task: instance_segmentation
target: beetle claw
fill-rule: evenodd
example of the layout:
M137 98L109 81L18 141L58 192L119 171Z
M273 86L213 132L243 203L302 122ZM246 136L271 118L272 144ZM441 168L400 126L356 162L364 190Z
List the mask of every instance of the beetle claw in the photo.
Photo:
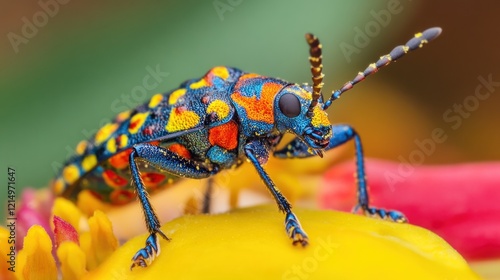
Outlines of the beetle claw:
M404 214L398 211L394 210L387 210L382 208L370 207L363 208L363 207L356 206L354 209L354 212L357 212L358 209L361 208L364 215L370 217L374 217L383 219L398 223L406 223L409 221L408 220Z
M160 249L159 241L156 233L151 233L147 239L145 247L141 249L136 253L132 259L132 264L130 268L131 270L137 266L142 267L146 267L151 264L156 257L159 256L161 250ZM162 232L161 234L165 239L166 237Z
M304 230L302 228L297 218L292 212L288 212L286 215L285 225L288 236L293 240L293 245L300 244L304 247L308 245L308 237Z

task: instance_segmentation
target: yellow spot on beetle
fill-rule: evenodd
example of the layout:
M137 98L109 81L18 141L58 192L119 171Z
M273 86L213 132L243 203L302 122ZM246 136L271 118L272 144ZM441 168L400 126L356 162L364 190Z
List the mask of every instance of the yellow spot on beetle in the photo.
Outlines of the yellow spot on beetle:
M120 112L115 118L116 122L120 123L124 121L130 117L131 110L127 110L127 111Z
M157 94L155 95L151 98L148 106L150 107L148 108L153 108L157 106L162 100L163 99L163 95L161 94Z
M128 130L130 134L136 134L143 125L147 118L149 114L149 112L146 112L142 113L138 113L133 116L130 121L129 128Z
M178 108L172 110L170 114L168 122L165 128L168 132L172 132L184 130L192 128L196 126L200 122L200 118L195 112L191 111L181 110Z
M76 165L72 164L67 166L63 169L62 174L64 179L67 184L71 184L75 182L79 177L80 173L78 168Z
M206 80L207 79L203 78L201 79L197 82L192 83L190 86L191 89L197 89L208 86L209 85Z
M169 99L168 101L169 105L174 105L180 97L181 97L186 93L186 89L178 89L176 90L170 94Z
M222 66L217 66L219 67L214 67L211 71L212 74L225 80L229 77L229 73L226 67Z
M293 93L302 98L303 99L308 100L312 100L312 94L309 92L301 88L297 87L290 87L288 90Z
M95 144L98 145L102 143L106 140L115 132L118 127L118 124L114 123L109 123L98 129L100 130L96 133L95 140Z
M318 127L322 125L325 126L329 126L330 124L328 117L326 112L320 109L320 106L315 106L313 110L313 114L312 116L311 123L314 127Z
M223 119L227 117L230 111L230 109L228 105L223 101L219 100L214 100L216 101L211 102L207 108L207 114L209 114L215 112L219 118L219 119Z
M112 154L116 152L117 148L116 142L115 138L111 138L107 141L106 145L106 149Z
M82 161L82 168L84 171L88 171L94 168L97 164L97 159L95 155L93 154L86 156Z
M85 140L83 140L79 142L76 147L76 154L81 155L83 155L88 144L89 143Z
M55 194L61 194L64 190L65 185L63 180L60 178L59 178L55 180L52 185L52 189Z
M128 140L129 140L127 135L125 134L121 134L123 135L120 135L118 139L119 141L119 145L118 145L120 149L125 148L128 144Z

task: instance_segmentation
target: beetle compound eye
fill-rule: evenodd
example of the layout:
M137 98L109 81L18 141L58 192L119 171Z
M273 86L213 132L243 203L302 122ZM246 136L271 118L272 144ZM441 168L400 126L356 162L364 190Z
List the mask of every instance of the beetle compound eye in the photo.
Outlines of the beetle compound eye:
M301 111L301 105L299 100L295 95L290 93L286 93L280 97L279 103L279 107L282 113L286 116L291 118L295 117L299 115Z

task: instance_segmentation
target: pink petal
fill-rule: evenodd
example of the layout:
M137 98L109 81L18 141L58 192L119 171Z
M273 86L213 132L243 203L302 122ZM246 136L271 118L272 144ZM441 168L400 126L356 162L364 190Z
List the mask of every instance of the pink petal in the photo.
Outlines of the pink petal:
M366 163L371 205L388 209L395 209L405 213L411 223L431 230L445 239L466 258L473 259L500 257L500 163L496 162L433 166L412 166L408 163L399 163L369 159ZM355 166L354 162L346 162L331 169L326 173L320 193L320 204L325 208L350 211L356 202L356 190L354 178Z
M50 207L48 211L44 210L51 201L44 201L40 200L35 190L29 188L24 190L21 196L20 207L16 214L17 216L17 231L16 244L19 244L16 249L20 250L23 246L24 239L30 227L34 225L39 225L43 227L46 232L51 232L49 221Z

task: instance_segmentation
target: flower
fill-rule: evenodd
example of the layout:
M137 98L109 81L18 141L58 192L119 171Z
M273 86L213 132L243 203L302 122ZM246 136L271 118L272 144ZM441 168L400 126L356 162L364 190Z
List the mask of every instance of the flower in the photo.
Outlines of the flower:
M299 208L295 210L310 238L310 245L305 248L294 246L286 235L283 225L284 216L274 206L261 206L234 210L228 213L213 215L186 215L165 224L162 229L173 241L161 240L162 253L149 267L130 270L131 258L136 251L144 246L146 234L139 235L120 246L112 230L112 225L104 212L97 211L88 219L70 202L62 198L57 198L52 209L52 230L48 231L39 225L32 225L24 238L24 247L18 254L17 279L56 279L60 276L64 279L117 279L168 278L203 279L209 278L226 279L304 279L369 278L375 275L389 275L399 278L410 276L431 279L456 276L462 279L477 279L462 257L442 239L428 231L411 225L397 224L346 213L318 210L307 210ZM0 236L8 234L4 230L0 230ZM0 250L3 255L4 249L1 245Z
M284 217L274 206L262 206L236 209L223 214L201 215L187 215L172 219L185 213L199 213L199 200L193 192L199 196L203 193L204 181L183 180L173 187L152 196L153 203L163 222L173 218L161 228L172 240L160 240L161 254L149 267L130 270L132 256L144 245L146 238L143 216L138 205L115 207L103 204L84 192L80 195L77 205L63 198L49 199L50 203L38 201L50 197L35 193L25 196L24 204L32 205L19 217L29 229L24 237L24 247L18 254L17 279L111 279L173 278L198 279L214 278L221 279L338 279L364 279L382 276L398 278L439 279L450 277L465 279L479 279L461 256L441 238L427 230L407 224L397 224L352 214L323 210L308 210L298 207L294 209L310 239L310 244L305 248L294 246L286 235L283 224ZM320 185L323 170L330 164L311 159L305 170L297 161L285 162L287 172L293 170L295 180L290 180L290 176L279 172L283 165L271 162L266 168L280 185L282 190L299 205L314 198L319 190L326 199L324 189L312 187ZM251 204L253 198L243 187L253 190L256 185L265 190L253 169L244 174L246 181L224 175L216 180L218 186L237 186L235 193L231 195L234 205ZM36 205L49 205L47 213L37 216L31 216L36 210ZM372 188L375 193L373 200L381 205L399 209L377 199L377 190ZM213 197L215 204L227 198L216 191ZM355 204L343 195L339 200L350 207ZM0 237L7 236L8 232L0 227ZM9 251L0 243L0 254ZM355 190L353 181L348 188ZM4 276L12 279L12 273ZM236 177L243 175L237 172ZM101 208L106 211L95 210Z
M295 209L310 237L310 245L305 248L293 246L287 237L282 224L284 217L274 206L259 206L250 208L238 209L227 213L215 215L187 215L165 224L161 229L173 240L169 241L161 240L162 254L148 268L129 270L130 258L136 250L144 245L146 234L135 237L115 251L102 265L87 274L83 279L156 279L162 277L174 279L346 279L366 279L384 275L400 279L411 277L415 279L441 279L445 278L478 279L461 256L443 240L427 230L406 224L397 224L346 213L328 211Z
M17 262L15 269L16 279L58 279L60 275L64 279L79 279L93 269L98 266L118 248L118 242L113 233L111 223L105 214L97 210L92 217L86 219L78 208L71 202L63 198L56 198L51 211L52 223L48 228L37 224L32 224L23 238L23 247L17 254ZM24 222L25 226L31 221L38 221L44 225L49 223L42 219L43 215L36 215L32 219L33 211L25 204L34 205L37 196L30 193L23 198L29 198L22 207L26 210L18 213L19 220ZM4 256L9 248L4 248L2 243L0 250ZM0 227L0 235L7 235L6 230ZM12 273L5 276L9 279L13 279Z

